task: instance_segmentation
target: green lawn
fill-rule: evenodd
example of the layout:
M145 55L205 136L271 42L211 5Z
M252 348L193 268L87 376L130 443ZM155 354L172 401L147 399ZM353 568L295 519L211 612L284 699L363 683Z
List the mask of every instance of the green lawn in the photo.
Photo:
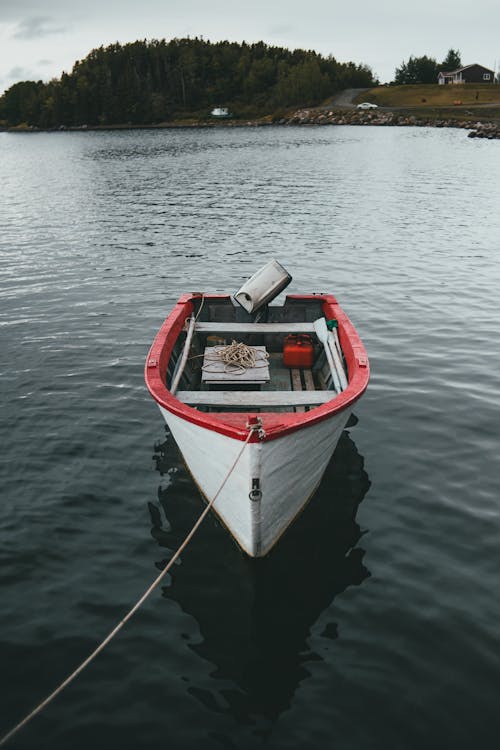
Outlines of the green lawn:
M465 105L469 106L489 104L500 104L500 84L464 84L454 85L422 84L420 85L383 86L374 88L359 95L354 102L368 101L386 107L444 107Z

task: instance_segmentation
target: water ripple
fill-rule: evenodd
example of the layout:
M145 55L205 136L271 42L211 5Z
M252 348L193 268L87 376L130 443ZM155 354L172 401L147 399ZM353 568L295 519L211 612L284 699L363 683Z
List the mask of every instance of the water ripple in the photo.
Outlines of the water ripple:
M500 370L498 286L499 189L495 142L471 142L462 131L402 128L272 128L0 135L0 301L2 413L1 432L0 578L4 619L0 631L5 727L20 717L107 633L154 576L201 508L200 500L142 383L143 361L155 332L180 293L193 290L234 291L268 257L277 257L294 275L290 291L334 291L368 346L373 375L369 390L356 410L360 422L343 438L316 498L269 559L256 566L243 558L214 518L208 520L162 590L86 675L21 737L19 747L36 747L41 735L53 749L95 745L123 748L152 747L169 739L172 747L305 748L468 748L474 743L496 746L499 726L496 692L500 667L498 572L500 564L500 496L497 470Z

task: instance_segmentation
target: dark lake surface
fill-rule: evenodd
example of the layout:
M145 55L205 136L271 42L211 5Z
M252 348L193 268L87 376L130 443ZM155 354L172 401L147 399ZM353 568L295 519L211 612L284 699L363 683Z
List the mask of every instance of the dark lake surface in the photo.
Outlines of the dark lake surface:
M143 363L154 334L180 293L187 291L236 291L244 280L273 256L293 274L292 291L333 291L356 325L370 356L373 380L356 410L359 423L344 434L316 497L268 559L246 560L213 517L209 517L171 575L99 658L11 743L12 748L101 748L245 749L334 748L342 750L497 747L500 740L500 143L467 139L463 131L413 128L307 127L0 135L0 382L2 395L0 541L0 729L5 732L58 684L116 624L147 587L204 506L143 383Z

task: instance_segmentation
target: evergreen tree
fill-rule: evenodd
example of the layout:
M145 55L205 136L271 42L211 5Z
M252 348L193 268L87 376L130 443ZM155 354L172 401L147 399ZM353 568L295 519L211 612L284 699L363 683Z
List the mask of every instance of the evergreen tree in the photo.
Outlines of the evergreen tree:
M417 57L410 56L408 62L403 62L400 67L395 70L395 84L420 84L437 83L437 76L439 71L439 67L435 59L424 55L425 56Z
M458 69L462 67L461 57L459 50L455 50L450 48L445 59L441 64L440 69L446 72L450 72Z

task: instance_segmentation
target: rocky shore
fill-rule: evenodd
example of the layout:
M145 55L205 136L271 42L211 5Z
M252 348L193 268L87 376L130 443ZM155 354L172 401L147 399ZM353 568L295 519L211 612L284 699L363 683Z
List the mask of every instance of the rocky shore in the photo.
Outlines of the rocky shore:
M313 125L409 126L420 127L457 128L469 130L468 137L475 138L500 139L500 121L476 121L470 116L462 119L454 117L444 118L429 117L413 115L402 111L379 110L363 111L352 109L347 110L309 109L304 108L281 118L266 117L261 119L247 121L243 120L207 121L193 120L173 121L147 125L134 125L130 124L91 126L63 126L50 130L70 131L165 128L174 128L257 127L277 125L282 126ZM10 132L38 132L42 130L32 126L23 125L15 127L0 129Z
M469 133L467 137L474 138L500 139L500 123L487 123L476 122L472 127L473 129Z
M460 119L450 118L440 119L419 117L406 113L400 113L392 111L373 110L369 111L349 110L344 112L329 110L323 111L308 109L301 109L294 113L291 117L278 120L275 124L286 125L354 125L377 126L407 126L449 128L460 128L470 130L469 137L486 138L492 139L500 138L500 124L489 122L474 122L470 119Z

